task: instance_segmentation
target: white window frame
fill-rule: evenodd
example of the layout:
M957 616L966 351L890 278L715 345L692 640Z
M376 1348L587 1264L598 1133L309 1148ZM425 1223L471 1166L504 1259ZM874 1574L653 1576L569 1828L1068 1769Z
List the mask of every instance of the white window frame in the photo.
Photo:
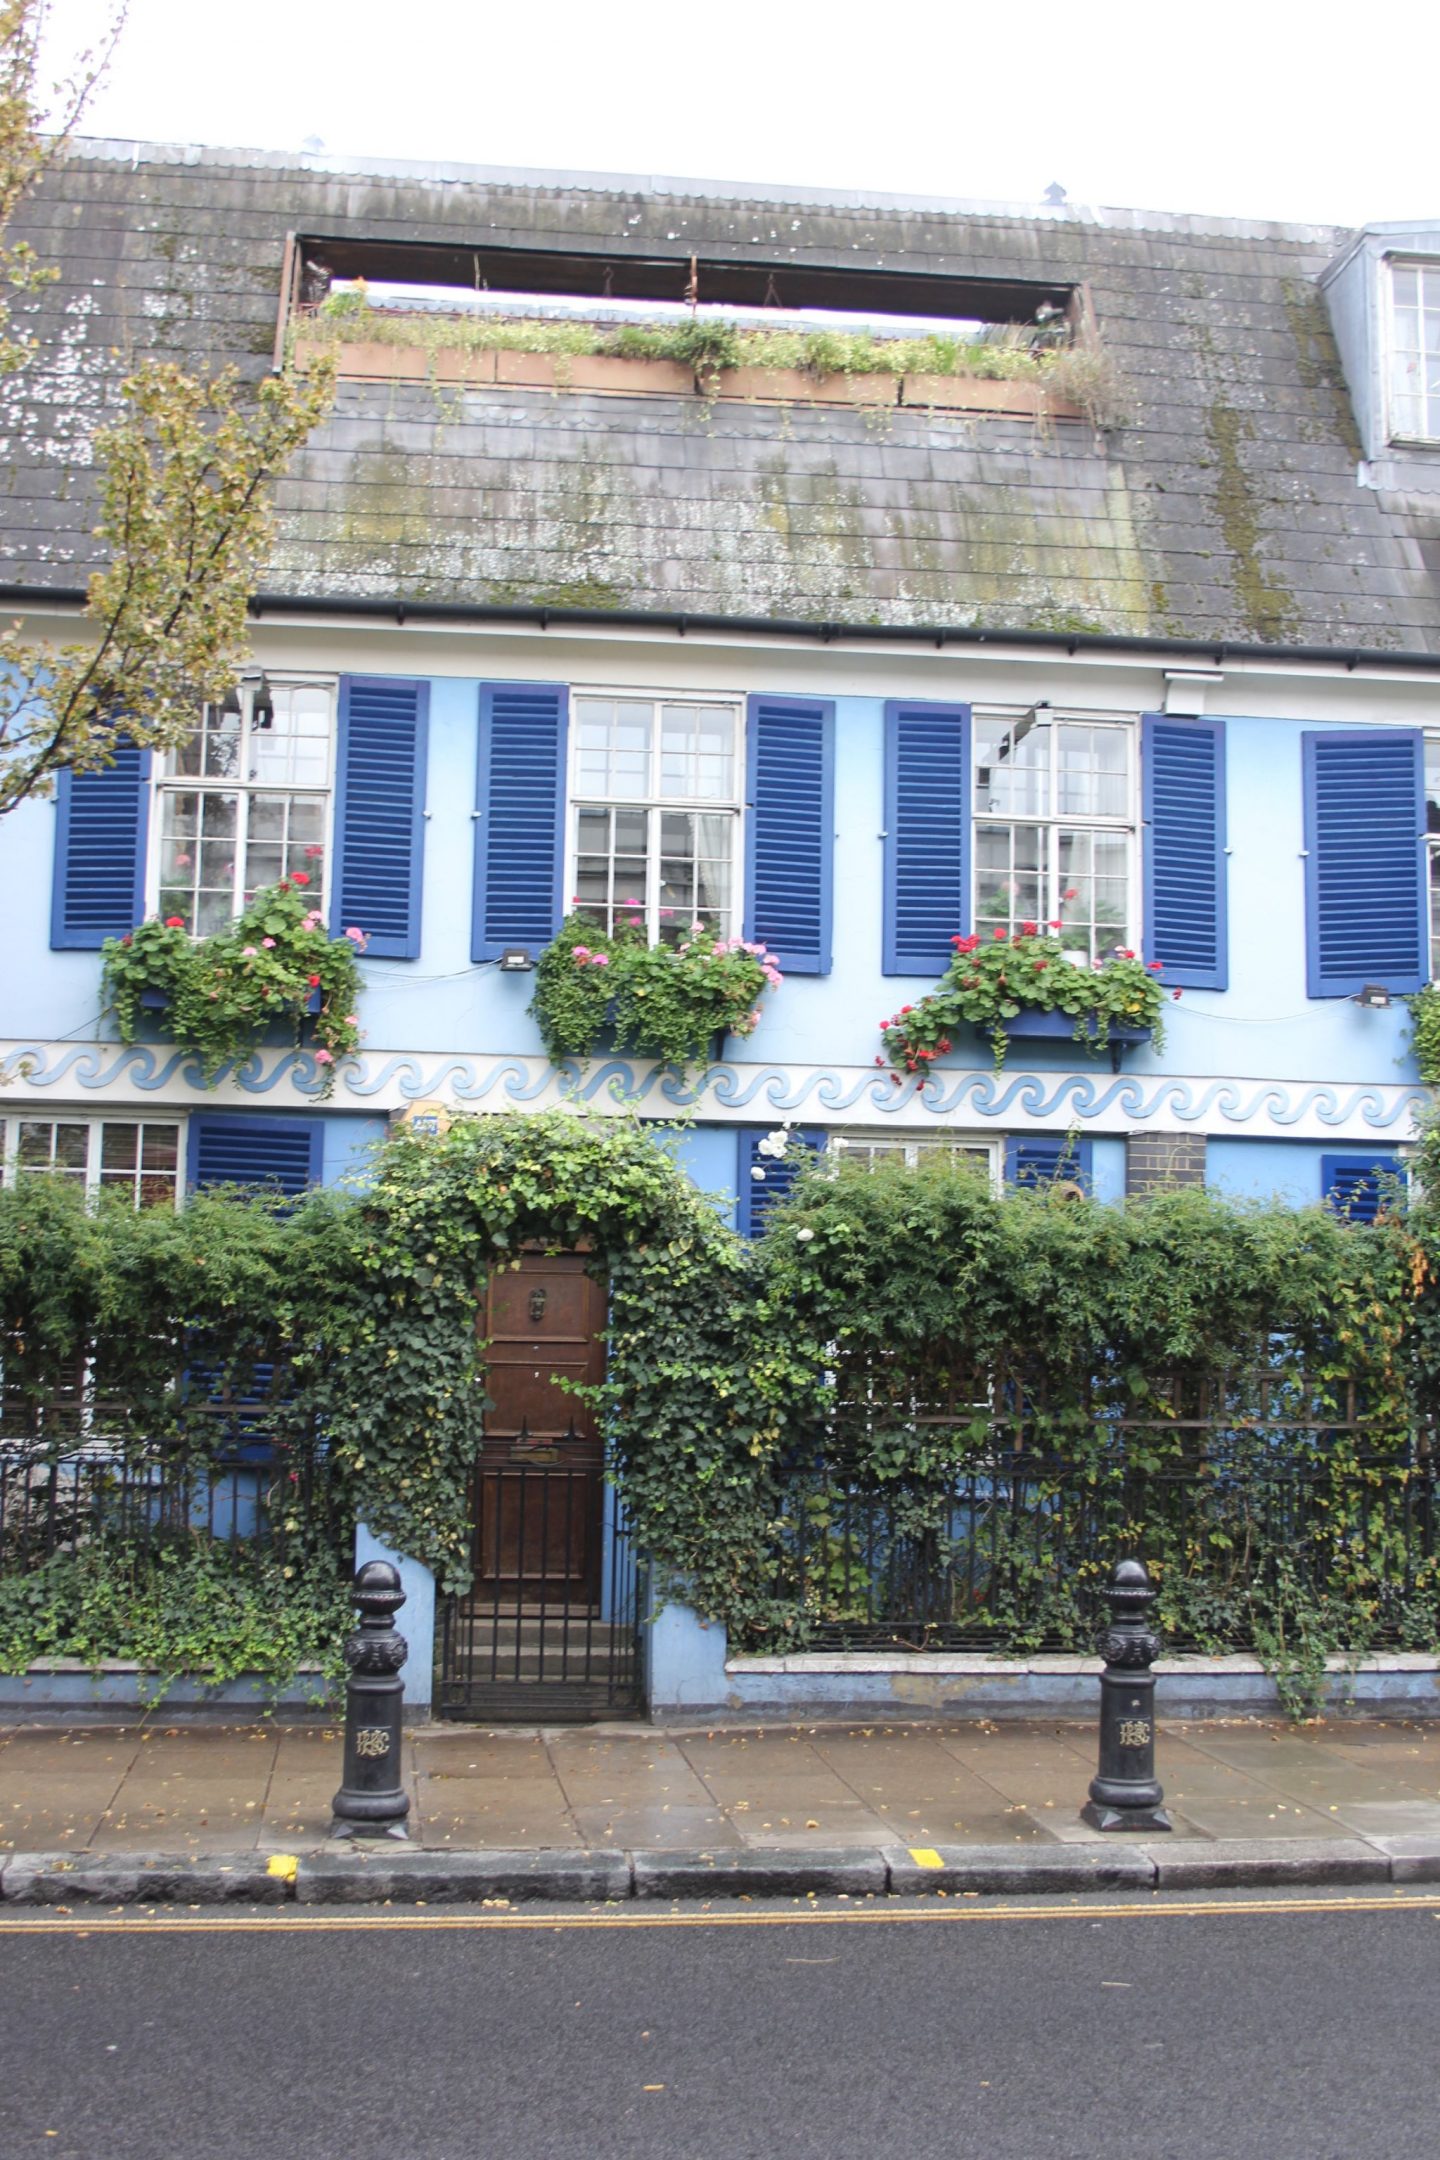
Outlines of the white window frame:
M324 803L323 831L324 873L321 904L327 914L333 897L339 695L339 678L337 674L286 669L264 670L264 678L271 688L298 688L326 690L331 701L326 774L323 787L294 786L274 781L249 781L226 776L182 775L168 770L172 752L158 752L152 761L146 868L146 914L156 915L160 905L164 796L174 793L257 795L265 794L320 797ZM246 875L247 830L238 837L231 920L244 911L244 893L250 889ZM243 712L248 721L261 673L256 669L252 679L249 671L238 687Z
M1431 278L1440 294L1440 257L1388 254L1383 258L1384 292L1381 312L1382 332L1382 392L1386 442L1393 445L1435 448L1440 446L1440 426L1434 434L1410 434L1399 427L1396 414L1395 368L1398 352L1394 274L1396 270L1413 270Z
M163 1106L146 1104L128 1112L96 1113L90 1110L46 1103L9 1108L0 1114L0 1182L11 1188L23 1173L55 1177L81 1186L90 1202L102 1190L110 1189L101 1180L102 1136L106 1125L172 1125L177 1131L175 1206L178 1212L185 1198L188 1133L186 1113ZM20 1126L25 1123L57 1125L83 1125L88 1129L87 1162L83 1178L72 1178L68 1172L19 1164ZM139 1172L137 1168L137 1207Z
M583 808L608 809L623 808L717 815L732 819L732 849L730 865L730 920L723 935L732 938L741 936L745 912L743 877L745 859L746 781L746 699L733 692L712 692L587 684L571 686L568 736L564 863L566 912L572 912L578 873L578 812ZM651 741L652 781L658 778L660 747L658 712L663 704L725 708L733 720L733 795L721 801L711 797L604 795L580 787L578 707L585 699L643 702L655 707L657 722ZM659 918L660 818L650 818L646 871L645 918L647 943L657 944L662 927Z
M983 937L992 919L981 915L978 835L987 827L1037 826L1057 830L1092 831L1125 837L1127 911L1124 932L1116 935L1113 944L1139 952L1142 944L1140 850L1142 783L1139 713L1050 706L978 704L972 708L972 737L967 806L971 833L970 905L972 929ZM976 808L980 759L980 721L1014 724L1034 712L1043 723L1106 727L1126 732L1130 746L1126 810L1124 818L1063 814L1053 807L1044 815L1027 815L1019 811L987 813ZM1052 889L1037 920L1043 929L1058 913L1059 849L1052 847ZM1052 746L1050 804L1057 803L1056 771ZM1097 957L1108 957L1114 946L1104 948Z
M843 1160L847 1153L857 1154L860 1150L880 1146L888 1153L901 1153L908 1167L916 1167L921 1155L942 1152L982 1153L986 1156L991 1190L998 1195L1003 1188L1005 1152L1004 1138L990 1134L957 1130L919 1132L906 1129L856 1128L827 1131L823 1153L831 1160Z

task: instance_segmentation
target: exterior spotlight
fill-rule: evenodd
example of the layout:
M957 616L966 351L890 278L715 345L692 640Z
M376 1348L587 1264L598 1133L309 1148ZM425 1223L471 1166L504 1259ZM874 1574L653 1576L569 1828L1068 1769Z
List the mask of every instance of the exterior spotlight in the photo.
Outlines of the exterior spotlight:
M499 962L500 972L530 972L534 970L536 963L534 958L528 949L517 947L511 947L503 949Z
M261 728L270 728L274 721L274 706L272 690L262 668L246 668L241 671L241 685L250 689L252 724Z
M1353 997L1351 1001L1366 1009L1388 1009L1393 1002L1391 993L1385 986L1373 983L1365 983Z

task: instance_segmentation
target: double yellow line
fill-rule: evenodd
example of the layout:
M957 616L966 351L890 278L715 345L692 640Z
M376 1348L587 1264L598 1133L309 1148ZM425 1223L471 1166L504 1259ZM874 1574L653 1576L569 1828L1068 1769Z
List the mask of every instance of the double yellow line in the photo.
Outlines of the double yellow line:
M561 1932L602 1928L695 1928L937 1925L1049 1920L1160 1919L1369 1912L1412 1913L1422 1910L1440 1918L1440 1893L1417 1894L1396 1890L1380 1895L1167 1900L1159 1893L1149 1901L1046 1903L1033 1900L989 1905L955 1902L923 1907L890 1905L839 1910L753 1908L686 1911L596 1910L584 1913L492 1912L466 1914L378 1910L339 1913L289 1908L260 1913L199 1915L154 1911L0 1916L0 1934L151 1934L271 1930L341 1932L364 1930Z

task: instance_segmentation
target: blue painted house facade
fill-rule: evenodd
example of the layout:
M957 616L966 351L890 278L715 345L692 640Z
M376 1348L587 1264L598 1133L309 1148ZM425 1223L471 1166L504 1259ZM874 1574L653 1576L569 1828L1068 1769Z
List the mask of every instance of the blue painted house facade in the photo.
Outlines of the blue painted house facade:
M793 376L726 387L647 360L608 378L491 350L473 382L346 345L337 408L280 485L277 547L255 601L253 663L231 704L168 758L133 752L12 815L0 845L4 1176L33 1165L152 1201L230 1177L338 1182L392 1123L555 1104L688 1122L679 1144L688 1172L752 1231L782 1185L756 1147L782 1123L829 1151L971 1152L1000 1181L1064 1171L1110 1201L1173 1182L1367 1209L1375 1171L1400 1168L1423 1101L1402 1000L1435 972L1431 834L1440 831L1440 422L1410 363L1440 312L1440 227L1362 234L1101 213L668 190L565 176L328 169L324 160L80 143L45 187L32 236L63 274L36 302L49 370L12 426L5 604L57 639L74 635L88 552L89 442L128 352L165 346L262 372L320 293L353 276L453 290L473 258L476 282L591 308L684 278L815 321L829 277L849 316L1023 322L1063 304L1121 385L1108 412L905 379L867 405ZM307 1054L264 1048L209 1089L163 1038L124 1048L100 1010L100 945L155 911L213 929L260 883L301 872L335 932L364 931L363 1045L328 1092ZM604 923L638 912L655 939L688 921L767 944L782 974L753 1033L686 1075L620 1057L552 1067L528 1008L532 962L576 903ZM1164 967L1166 1037L1093 1057L1063 1033L1012 1041L1003 1072L976 1033L918 1080L879 1064L881 1022L934 987L957 935L1015 928L1053 919L1082 960L1126 948Z

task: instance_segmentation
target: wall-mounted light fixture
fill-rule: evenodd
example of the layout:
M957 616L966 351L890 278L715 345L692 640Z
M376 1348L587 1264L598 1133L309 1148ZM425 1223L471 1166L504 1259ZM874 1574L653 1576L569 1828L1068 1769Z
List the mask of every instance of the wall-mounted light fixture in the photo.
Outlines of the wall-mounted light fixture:
M1366 983L1350 1000L1363 1008L1377 1010L1390 1008L1393 1001L1391 992L1384 986L1376 983Z
M241 670L238 682L228 691L221 707L222 714L238 718L242 712L242 692L249 692L252 723L261 728L270 728L274 721L274 707L273 694L263 669L251 666Z
M501 972L532 972L537 962L527 948L510 947L503 950L498 965Z

